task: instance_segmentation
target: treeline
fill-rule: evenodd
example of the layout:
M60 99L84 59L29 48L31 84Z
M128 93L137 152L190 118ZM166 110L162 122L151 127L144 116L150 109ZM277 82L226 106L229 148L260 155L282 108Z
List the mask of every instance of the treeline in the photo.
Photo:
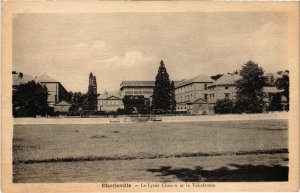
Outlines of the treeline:
M254 62L250 61L242 66L240 72L234 71L235 74L239 73L241 79L237 81L236 85L237 89L237 93L234 100L226 99L217 101L214 107L215 113L223 114L228 113L261 113L264 109L268 111L277 111L282 109L281 99L281 95L285 96L287 100L286 110L289 110L289 70L278 72L278 78L273 81L275 86L284 92L272 95L268 106L266 108L263 98L264 98L263 87L271 85L266 79L263 69ZM161 61L155 80L155 84L153 92L152 103L143 96L125 96L123 99L124 109L118 109L116 114L145 113L176 113L175 87L173 81L170 81L169 75L163 61ZM55 115L54 108L48 106L48 88L35 81L31 81L27 83L18 85L13 88L13 117L34 117L37 115ZM69 115L79 115L81 111L88 112L95 114L109 114L109 112L101 112L97 111L98 98L96 77L91 72L89 76L88 93L74 92L69 92L71 99L71 105ZM210 77L216 80L223 75L220 74Z

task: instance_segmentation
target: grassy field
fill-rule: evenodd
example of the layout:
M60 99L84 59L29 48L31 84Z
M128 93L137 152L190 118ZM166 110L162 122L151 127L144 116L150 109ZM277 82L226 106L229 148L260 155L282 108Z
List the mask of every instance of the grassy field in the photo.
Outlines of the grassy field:
M241 167L257 162L256 165L267 167L272 167L278 164L282 167L286 167L288 158L287 150L288 146L287 120L262 120L258 121L205 122L177 123L143 123L121 124L81 125L15 125L13 143L14 181L19 182L30 181L34 182L51 181L85 181L104 180L103 176L112 181L128 181L135 180L131 176L147 174L145 178L138 181L162 181L162 177L155 177L158 172L164 173L168 172L171 177L170 181L182 180L180 176L176 176L171 168L190 168L191 173L199 171L195 169L207 165L206 160L215 163L205 169L212 171L212 167L217 169L227 165L242 164ZM203 181L215 180L208 176L198 176L196 181ZM119 174L120 171L127 175L121 179ZM99 173L91 172L93 167ZM117 166L122 167L117 170Z

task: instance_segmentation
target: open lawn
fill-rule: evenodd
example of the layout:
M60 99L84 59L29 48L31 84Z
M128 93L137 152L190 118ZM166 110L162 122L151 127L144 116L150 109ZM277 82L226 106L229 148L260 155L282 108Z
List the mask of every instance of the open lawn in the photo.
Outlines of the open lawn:
M216 174L208 172L208 176L195 175L199 172L203 174L207 171L214 171L226 166L238 169L240 173L247 164L249 170L253 167L253 171L269 171L271 176L275 176L276 172L287 173L288 149L288 130L287 120L258 120L256 121L206 122L172 123L144 123L85 125L15 125L13 143L14 182L58 182L62 181L73 182L80 181L84 182L91 181L163 181L166 177L168 181L228 181L223 177L230 174L222 170L218 179ZM262 179L252 178L245 179L240 177L230 180L235 181L242 179L246 181L271 181L268 177ZM191 172L191 176L184 178L180 176L180 172ZM163 173L165 177L157 177L157 173ZM288 177L285 173L283 180Z

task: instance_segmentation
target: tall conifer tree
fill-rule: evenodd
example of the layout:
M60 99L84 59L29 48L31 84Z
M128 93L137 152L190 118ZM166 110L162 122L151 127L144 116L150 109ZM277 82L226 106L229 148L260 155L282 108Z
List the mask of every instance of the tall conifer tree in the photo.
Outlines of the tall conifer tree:
M162 109L167 111L171 110L171 96L170 98L171 88L170 83L169 76L166 69L163 61L161 60L159 69L155 79L155 84L153 93L153 97L152 104L154 109Z
M84 109L87 110L97 110L97 98L98 96L97 91L97 87L96 78L97 77L93 76L92 71L89 76L89 84L88 89L86 102L85 100L84 105Z

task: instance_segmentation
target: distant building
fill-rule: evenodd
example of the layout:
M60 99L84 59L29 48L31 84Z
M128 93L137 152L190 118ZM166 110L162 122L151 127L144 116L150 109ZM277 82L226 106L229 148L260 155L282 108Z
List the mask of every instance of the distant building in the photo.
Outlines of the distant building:
M21 73L22 72L18 73L14 71L12 72L13 80L13 88L15 88L15 86L26 83L32 80L34 80L37 82L38 82L47 87L49 93L48 98L48 105L52 107L59 102L64 101L62 100L69 101L70 101L70 96L66 89L64 88L60 82L52 78L46 74L46 73L39 77L34 77L30 75Z
M275 98L277 94L278 96L279 94L280 101L282 106L282 110L288 109L287 108L287 98L283 95L281 94L285 91L284 90L280 90L273 86L270 87L268 86L264 87L263 88L263 96L264 106L264 110L268 110L267 109L270 105L271 102L274 96Z
M67 113L69 112L69 109L71 105L72 104L64 100L63 100L59 102L54 105L54 112Z
M21 72L19 73L15 71L12 71L13 85L12 84L13 88L13 89L18 85L27 83L28 82L34 80L34 77L28 74L24 74Z
M100 94L100 96L98 98L98 110L110 112L115 111L117 111L117 109L124 109L124 107L122 99L121 92L120 91L116 91L110 92L105 91L104 93Z
M208 87L209 89L208 102L212 105L214 105L215 104L217 100L228 99L235 99L236 93L237 92L236 85L236 81L241 78L240 77L238 74L232 74L228 73L230 74L226 74L221 77Z
M209 114L208 101L208 92L209 94L208 87L215 81L210 78L210 77L202 75L200 75L189 79L180 81L175 84L175 91L176 107L176 111L179 112L186 112L190 114Z

